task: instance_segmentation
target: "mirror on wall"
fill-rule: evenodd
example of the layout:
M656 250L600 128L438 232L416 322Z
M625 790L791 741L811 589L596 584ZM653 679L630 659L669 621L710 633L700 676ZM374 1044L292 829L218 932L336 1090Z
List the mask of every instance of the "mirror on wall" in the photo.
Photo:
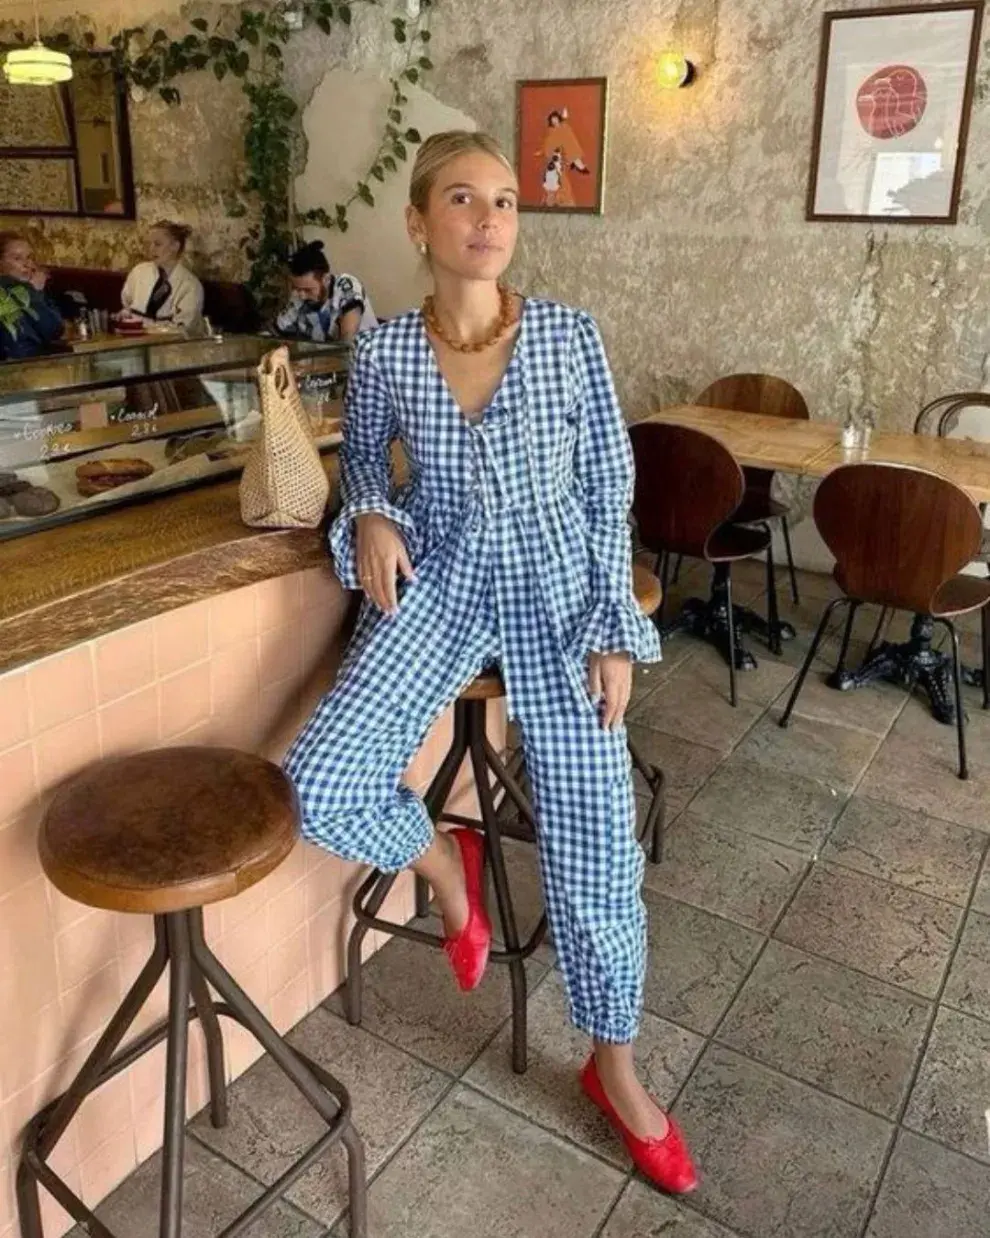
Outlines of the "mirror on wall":
M0 213L134 219L136 213L127 112L126 86L107 53L84 53L73 58L73 78L66 84L47 86L9 84L0 73Z

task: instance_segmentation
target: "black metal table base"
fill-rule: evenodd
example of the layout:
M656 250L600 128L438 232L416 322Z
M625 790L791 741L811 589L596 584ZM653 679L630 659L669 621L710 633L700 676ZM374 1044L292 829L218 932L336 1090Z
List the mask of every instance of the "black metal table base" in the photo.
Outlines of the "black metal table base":
M17 1176L17 1204L22 1238L43 1238L39 1185L45 1188L92 1238L128 1238L113 1234L46 1162L87 1096L164 1040L167 1044L159 1238L181 1238L188 1021L198 1018L206 1040L211 1099L211 1121L217 1129L227 1124L227 1103L223 1046L219 1017L231 1018L252 1034L328 1125L321 1137L216 1238L241 1238L333 1143L342 1142L348 1157L351 1238L367 1238L367 1214L364 1148L352 1121L350 1098L345 1088L325 1070L285 1041L206 946L201 908L155 916L155 943L151 956L68 1090L41 1110L27 1125ZM118 1052L119 1046L167 967L169 971L169 1017ZM210 984L223 1000L213 1000Z
M840 691L852 690L880 680L892 682L910 690L920 688L928 698L934 719L946 725L955 725L956 713L952 657L932 648L934 625L930 616L916 615L913 621L909 641L900 643L885 642L868 651L863 663L854 670L847 670L841 665L827 678L828 685Z
M502 841L506 837L533 842L537 833L521 748L505 761L488 740L485 701L464 699L456 701L452 744L423 801L432 821L483 829L486 836L486 858L491 870L503 947L490 951L490 962L509 966L512 997L512 1067L519 1075L527 1070L527 982L525 963L544 940L548 926L545 912L526 941L521 940L509 883ZM440 950L444 942L438 934L380 918L379 913L399 874L373 870L357 890L352 904L356 920L348 942L346 1009L348 1021L357 1027L362 1021L362 945L367 932L372 929ZM651 858L657 863L662 855L665 791L663 772L645 760L630 740L632 765L646 781L652 797L640 837L650 837ZM482 815L481 820L443 811L465 757L469 756ZM429 889L425 880L416 876L416 913L421 919L429 910Z

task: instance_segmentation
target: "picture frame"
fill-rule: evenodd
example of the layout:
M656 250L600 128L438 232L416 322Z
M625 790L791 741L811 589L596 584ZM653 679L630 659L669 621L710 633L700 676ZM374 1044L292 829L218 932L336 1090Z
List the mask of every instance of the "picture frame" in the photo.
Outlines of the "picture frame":
M561 214L603 214L608 100L608 81L606 77L562 79L533 79L517 81L516 168L520 188L519 211Z
M953 224L957 222L984 9L983 0L825 12L823 16L806 218L813 221Z

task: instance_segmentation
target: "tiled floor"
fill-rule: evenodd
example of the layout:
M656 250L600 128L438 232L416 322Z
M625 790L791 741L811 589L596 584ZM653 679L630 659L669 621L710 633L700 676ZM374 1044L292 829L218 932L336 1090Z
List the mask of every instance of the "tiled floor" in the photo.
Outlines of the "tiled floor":
M711 650L683 637L669 644L663 666L638 670L630 720L643 747L664 765L670 785L670 825L665 863L646 869L651 953L639 1058L655 1094L677 1114L701 1163L703 1186L686 1204L665 1199L637 1179L611 1131L578 1094L574 1073L587 1047L570 1028L552 949L542 949L530 964L530 1070L521 1078L509 1069L508 978L495 967L477 995L458 996L437 953L394 941L368 964L365 1027L349 1028L334 997L297 1027L293 1038L350 1086L372 1176L370 1238L848 1238L985 1238L990 1232L990 878L990 719L970 696L972 780L954 777L954 736L891 686L838 695L813 676L788 731L775 722L830 583L806 577L801 608L787 607L801 631L780 661L764 654L758 670L741 678L739 708L727 705L727 668ZM318 1126L290 1089L264 1060L233 1087L231 1125L218 1133L203 1114L191 1123L187 1238L208 1238L304 1147ZM276 1238L345 1235L342 1155L334 1153L299 1180L283 1207L251 1232ZM106 1217L126 1238L153 1238L156 1221L155 1162L148 1163L103 1206ZM532 912L538 892L529 851L514 849L517 889ZM740 571L738 593L758 591L760 571ZM686 577L671 601L699 586L697 572Z

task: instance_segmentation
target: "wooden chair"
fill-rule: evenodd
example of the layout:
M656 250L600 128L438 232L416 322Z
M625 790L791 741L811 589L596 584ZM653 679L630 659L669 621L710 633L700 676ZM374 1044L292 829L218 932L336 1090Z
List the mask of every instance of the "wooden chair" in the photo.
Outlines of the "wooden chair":
M640 422L629 428L636 468L633 512L641 545L656 554L664 597L656 616L661 631L669 637L679 626L664 627L664 610L670 555L695 557L714 565L715 577L710 608L692 624L692 629L720 644L723 631L730 676L730 701L736 706L737 637L731 590L731 563L767 551L769 624L772 632L778 626L770 530L735 525L733 516L744 495L743 472L727 448L715 438L695 429L671 424Z
M785 380L766 374L736 374L719 379L704 390L695 400L696 405L797 420L809 420L810 416L807 404L798 390ZM789 508L771 496L774 470L744 467L745 491L741 506L733 516L734 524L761 524L779 520L783 534L793 602L797 605L799 596L788 521Z
M880 463L842 465L829 474L820 484L814 503L815 524L836 560L835 579L845 595L828 603L779 725L786 726L834 610L840 606L849 606L836 674L843 670L856 610L862 602L926 615L945 628L951 638L959 756L959 778L968 778L958 635L952 619L985 607L990 603L990 582L958 573L972 560L980 544L983 523L977 506L960 487L940 476L918 468ZM988 662L987 629L984 625L984 670Z

